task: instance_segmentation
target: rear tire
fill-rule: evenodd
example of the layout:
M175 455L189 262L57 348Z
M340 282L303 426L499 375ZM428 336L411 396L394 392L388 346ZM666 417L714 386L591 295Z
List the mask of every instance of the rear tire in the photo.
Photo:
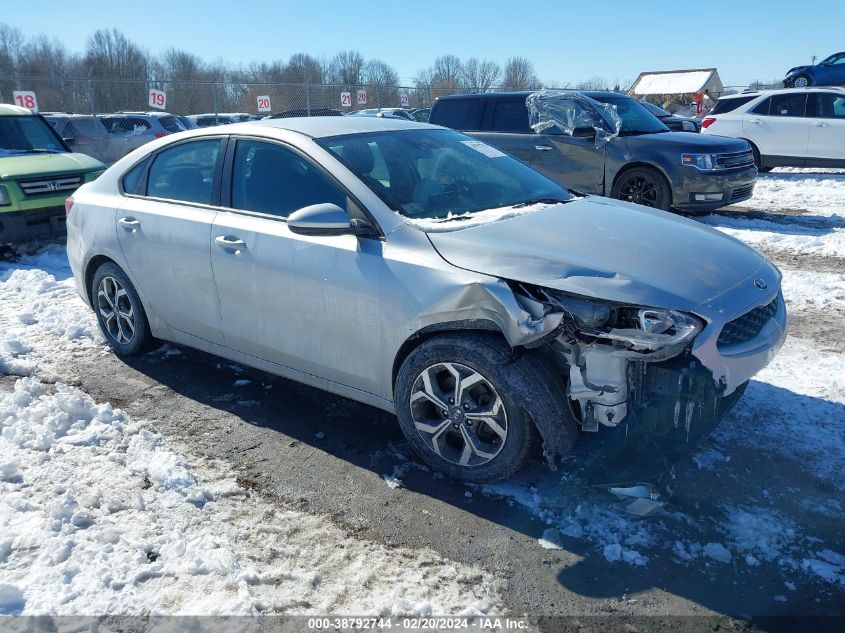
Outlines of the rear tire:
M110 347L119 355L130 356L139 354L146 350L153 340L145 313L138 294L130 280L120 267L112 262L106 262L99 267L93 277L91 288L92 303L101 331Z
M672 191L665 177L656 169L649 167L635 167L625 171L617 177L612 189L611 196L614 198L650 207L669 211L672 204Z
M455 333L438 336L425 341L406 358L398 373L395 390L395 405L401 429L414 450L430 466L456 479L474 482L492 482L508 478L520 470L530 455L537 433L530 416L523 408L520 390L528 389L544 373L534 358L524 356L515 362L510 348L504 341L492 335ZM577 435L576 422L572 419L559 421L573 444Z

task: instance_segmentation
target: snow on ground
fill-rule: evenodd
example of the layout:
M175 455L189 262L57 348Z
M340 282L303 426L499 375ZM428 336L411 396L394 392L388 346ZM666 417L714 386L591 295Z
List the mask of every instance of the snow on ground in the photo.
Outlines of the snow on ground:
M243 614L266 613L470 614L502 611L494 577L480 570L445 560L432 551L389 548L352 537L325 518L287 509L244 491L223 465L185 458L163 438L107 403L96 403L79 390L59 383L48 386L41 379L53 380L76 353L100 353L103 344L90 311L75 293L61 250L47 250L16 264L0 263L0 372L19 376L12 392L0 393L0 614Z
M817 309L841 312L845 321L845 273L812 272L782 268L783 277L782 284L783 293L788 307L788 311L796 310Z
M837 228L832 225L827 226L803 224L799 222L783 222L764 219L729 217L713 214L700 219L704 222L738 239L755 247L814 255L836 257L845 257L845 228ZM845 217L841 217L841 224L845 226Z
M839 169L793 168L777 168L770 172L759 174L752 198L736 206L766 211L777 210L789 211L793 210L812 209L813 214L823 216L845 214L845 170Z

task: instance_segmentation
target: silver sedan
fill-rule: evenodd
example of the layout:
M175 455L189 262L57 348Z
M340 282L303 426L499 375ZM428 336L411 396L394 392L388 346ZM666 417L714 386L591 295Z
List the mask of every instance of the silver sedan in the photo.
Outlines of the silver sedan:
M641 433L666 441L692 443L716 424L740 396L748 380L771 360L787 334L779 271L758 252L713 229L664 212L604 198L577 196L498 149L449 129L394 119L364 117L311 117L243 123L176 134L145 145L78 190L68 204L68 253L79 293L94 310L107 341L119 355L139 354L156 338L183 344L394 412L409 442L426 462L453 477L489 482L513 475L529 457L536 438L550 463L567 454L581 433L616 434L620 439Z

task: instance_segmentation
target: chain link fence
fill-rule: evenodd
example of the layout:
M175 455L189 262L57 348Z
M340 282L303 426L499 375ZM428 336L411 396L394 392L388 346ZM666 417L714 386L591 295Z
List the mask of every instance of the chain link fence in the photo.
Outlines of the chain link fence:
M453 89L442 90L432 89L419 90L411 86L300 84L284 84L155 80L133 80L82 78L53 78L18 76L0 76L0 103L15 103L16 91L30 91L35 93L39 110L97 115L126 111L143 111L158 109L179 115L232 113L263 114L329 108L343 112L371 108L403 107L412 108L427 108L437 96L459 92ZM163 108L160 97L156 106L152 105L151 90L164 92Z

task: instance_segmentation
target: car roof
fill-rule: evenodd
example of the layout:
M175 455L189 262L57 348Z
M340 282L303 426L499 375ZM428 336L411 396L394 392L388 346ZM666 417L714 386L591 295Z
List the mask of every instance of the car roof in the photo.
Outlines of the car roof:
M472 99L500 99L524 97L534 93L539 92L539 90L527 90L525 91L499 92L476 93L470 94L448 95L438 97L437 101ZM607 90L605 91L569 89L549 89L550 91L559 92L577 93L594 99L598 98L621 97L633 98L626 94Z
M322 138L342 135L410 129L443 129L438 126L415 122L402 118L356 117L319 116L315 117L294 117L274 119L267 119L230 124L209 129L205 132L218 134L224 130L233 133L247 133L265 128L293 131L312 138Z
M777 89L751 90L719 97L719 100L726 100L744 97L756 97L766 95L806 92L824 92L831 91L845 92L845 88L836 86L815 86L803 88L785 88Z
M26 108L10 104L0 104L0 116L32 115L34 115L32 111Z

